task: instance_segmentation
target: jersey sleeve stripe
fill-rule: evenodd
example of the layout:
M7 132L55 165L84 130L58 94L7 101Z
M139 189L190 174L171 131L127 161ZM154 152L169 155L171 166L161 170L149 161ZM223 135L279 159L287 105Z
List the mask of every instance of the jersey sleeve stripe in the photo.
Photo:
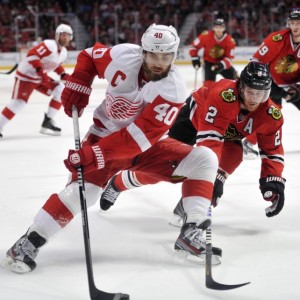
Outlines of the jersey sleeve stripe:
M197 135L196 139L197 143L200 143L206 140L213 140L221 142L224 142L224 136L219 133L220 132L214 131L200 131L202 132L198 132Z
M262 159L267 159L271 160L275 162L282 163L280 164L284 165L284 156L282 155L267 155L262 153L262 151L260 151L261 160Z
M134 140L137 143L141 150L143 152L150 148L151 146L151 144L147 138L142 130L134 123L131 123L127 128L127 130Z

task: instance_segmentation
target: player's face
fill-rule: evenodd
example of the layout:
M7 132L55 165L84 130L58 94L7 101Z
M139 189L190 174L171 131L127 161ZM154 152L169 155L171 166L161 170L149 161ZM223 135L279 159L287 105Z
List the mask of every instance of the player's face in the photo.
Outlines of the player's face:
M266 93L266 91L262 90L258 90L250 88L246 86L243 89L243 100L244 98L243 104L244 108L251 112L256 110L261 102L264 100Z
M153 81L157 81L167 76L171 67L174 57L175 53L163 53L145 52L144 55L144 61L143 65L145 74L148 80Z
M68 33L63 32L59 34L58 44L63 47L65 47L69 46L71 39L71 35Z
M223 36L225 29L225 27L220 25L214 25L213 28L214 33L217 38L221 38Z
M300 38L300 20L290 20L289 22L289 26L291 30L292 34L293 37L296 38Z

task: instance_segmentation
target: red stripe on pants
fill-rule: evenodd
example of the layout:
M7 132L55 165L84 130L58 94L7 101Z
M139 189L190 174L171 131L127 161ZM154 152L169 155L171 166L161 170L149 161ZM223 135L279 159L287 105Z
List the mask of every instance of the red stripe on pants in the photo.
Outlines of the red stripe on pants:
M2 113L7 119L11 120L15 115L15 113L10 110L6 107L5 107L2 112Z
M49 106L55 109L59 110L60 109L62 104L59 102L53 99L52 99L49 104Z
M200 180L192 180L188 179L183 182L182 187L182 197L184 198L186 197L197 196L205 198L209 200L211 200L213 191L213 183L212 183L208 181Z
M62 228L66 226L73 218L74 217L73 215L60 199L57 194L52 194L45 204L44 204L43 208L49 215L53 217L53 218Z

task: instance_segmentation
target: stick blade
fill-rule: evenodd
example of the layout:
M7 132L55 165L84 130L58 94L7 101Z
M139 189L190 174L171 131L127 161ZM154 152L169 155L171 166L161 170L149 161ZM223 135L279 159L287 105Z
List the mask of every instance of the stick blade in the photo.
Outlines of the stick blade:
M210 289L217 290L229 290L234 289L250 284L250 282L243 283L239 284L230 285L218 283L219 282L214 281L212 277L207 277L206 280L206 287Z
M116 293L108 293L97 289L92 292L94 293L91 293L91 299L94 300L129 300L130 298L128 294Z

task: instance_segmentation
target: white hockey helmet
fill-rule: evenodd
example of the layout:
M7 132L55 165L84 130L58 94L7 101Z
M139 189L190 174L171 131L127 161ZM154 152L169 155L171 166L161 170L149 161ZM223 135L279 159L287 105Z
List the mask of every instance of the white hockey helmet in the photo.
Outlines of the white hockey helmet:
M180 39L175 28L172 26L161 25L157 25L154 23L146 30L141 39L142 47L144 51L162 53L174 53L174 60L176 57L180 41Z
M56 39L60 38L59 37L59 34L62 33L67 33L71 35L71 41L73 38L73 31L71 27L69 25L65 24L61 24L56 28L55 35L56 35Z

